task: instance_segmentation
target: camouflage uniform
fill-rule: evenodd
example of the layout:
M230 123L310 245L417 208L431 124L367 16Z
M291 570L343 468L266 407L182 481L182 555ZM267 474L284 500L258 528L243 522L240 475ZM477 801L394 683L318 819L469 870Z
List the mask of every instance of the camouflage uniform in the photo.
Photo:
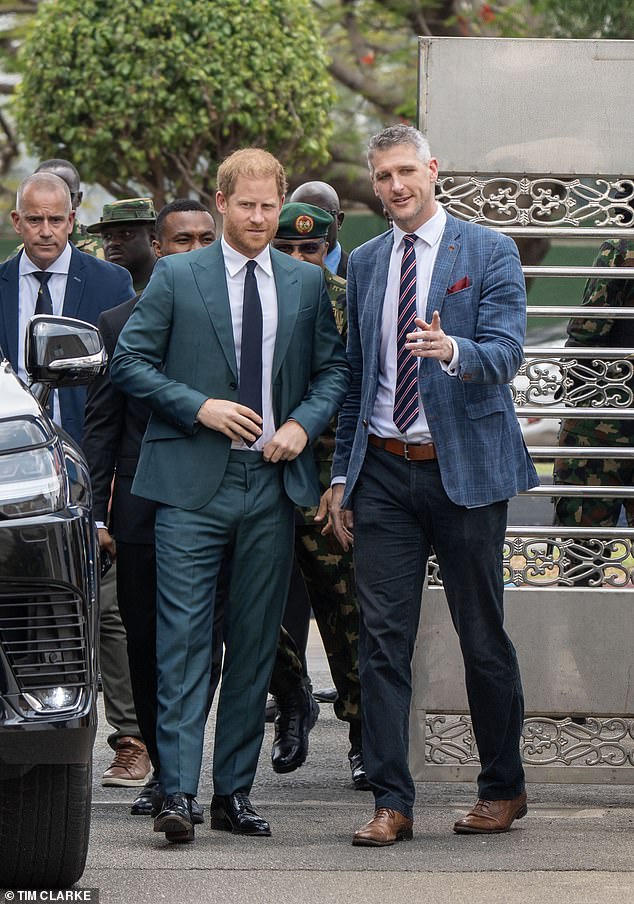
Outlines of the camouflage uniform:
M569 497L560 497L555 500L555 524L567 526L592 526L611 527L616 526L623 506L630 527L634 527L634 500ZM554 466L555 483L579 485L633 486L634 463L621 459L556 459ZM634 439L634 421L622 420L566 419L562 422L558 445L578 448L596 446L631 446ZM634 347L634 320L575 318L568 323L568 346ZM619 307L634 306L634 280L613 280L597 279L587 281L582 304L596 307L605 306ZM634 240L611 240L603 243L594 266L634 267ZM630 381L629 389L634 391L634 381Z
M304 511L304 524L296 528L295 552L309 595L313 611L321 636L338 697L334 708L338 718L351 723L351 734L360 733L360 694L358 660L359 607L355 592L352 550L344 552L332 535L325 537L321 534L322 526L313 522L316 509ZM314 451L319 471L320 485L322 493L330 486L330 478L335 439L336 418L315 444ZM325 270L326 281L338 329L345 340L347 331L346 310L346 280Z
M69 240L81 251L103 260L104 256L100 237L95 235L90 235L87 231L85 226L75 221L74 227Z

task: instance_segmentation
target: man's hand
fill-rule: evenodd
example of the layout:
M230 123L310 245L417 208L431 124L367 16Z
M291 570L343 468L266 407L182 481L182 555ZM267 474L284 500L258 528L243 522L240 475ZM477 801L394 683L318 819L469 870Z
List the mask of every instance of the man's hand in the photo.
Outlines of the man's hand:
M319 506L314 518L314 522L321 523L328 515L330 510L332 493L332 488L330 487L321 495ZM321 532L324 536L331 532L328 521Z
M406 334L407 341L405 346L415 357L435 358L447 363L451 363L454 353L454 349L451 341L441 328L440 317L438 311L433 311L431 325L419 317L415 319L415 323L419 327L419 331Z
M261 435L262 418L252 409L233 401L218 399L207 399L198 411L196 418L203 426L225 434L233 441L243 440L252 443Z
M341 507L345 486L344 484L334 484L331 489L329 516L328 525L321 531L324 535L332 531L343 549L347 551L354 542L353 533L353 515L352 511Z
M268 462L275 463L281 461L289 461L294 459L301 453L308 443L308 436L305 430L297 421L289 420L282 425L265 445L263 449L263 457Z
M116 543L114 538L106 528L99 527L98 530L98 541L100 549L105 550L108 552L113 561L116 557Z

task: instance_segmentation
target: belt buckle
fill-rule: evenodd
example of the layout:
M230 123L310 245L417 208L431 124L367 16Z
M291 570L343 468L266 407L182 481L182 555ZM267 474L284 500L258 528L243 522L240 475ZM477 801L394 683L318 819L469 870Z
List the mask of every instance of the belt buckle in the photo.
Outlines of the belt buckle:
M404 460L408 461L408 462L412 460L409 456L408 447L409 443L405 442L403 444L403 454Z

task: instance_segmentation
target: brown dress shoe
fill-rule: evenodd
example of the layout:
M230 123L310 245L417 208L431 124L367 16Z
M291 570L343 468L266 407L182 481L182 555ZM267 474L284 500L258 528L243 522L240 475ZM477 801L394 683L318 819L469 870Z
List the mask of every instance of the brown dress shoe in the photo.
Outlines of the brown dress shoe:
M152 765L145 744L138 738L129 736L119 738L116 743L114 760L103 774L102 781L103 786L143 787L152 774Z
M386 846L391 845L398 841L411 839L413 835L412 829L413 820L390 808L378 808L369 822L354 834L352 844L356 846Z
M471 811L464 817L456 821L454 825L454 832L461 834L490 834L507 832L514 820L523 818L527 813L527 797L525 792L511 800L489 800L479 799Z

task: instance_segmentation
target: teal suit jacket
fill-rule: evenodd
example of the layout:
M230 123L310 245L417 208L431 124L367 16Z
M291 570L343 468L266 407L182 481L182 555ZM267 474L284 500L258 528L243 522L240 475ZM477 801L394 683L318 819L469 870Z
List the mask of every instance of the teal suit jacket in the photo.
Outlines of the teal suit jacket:
M149 282L121 334L111 364L111 381L124 391L145 401L153 411L145 434L133 488L135 494L184 509L195 510L210 502L224 475L231 443L227 435L199 426L195 415L208 397L238 401L238 379L230 307L220 240L203 249L159 259ZM343 401L349 382L349 371L342 342L338 334L321 269L270 249L278 301L278 323L273 363L273 404L276 428L291 418L301 423L311 442L294 461L283 464L284 488L292 502L303 507L317 504L320 486L310 444L319 436Z

